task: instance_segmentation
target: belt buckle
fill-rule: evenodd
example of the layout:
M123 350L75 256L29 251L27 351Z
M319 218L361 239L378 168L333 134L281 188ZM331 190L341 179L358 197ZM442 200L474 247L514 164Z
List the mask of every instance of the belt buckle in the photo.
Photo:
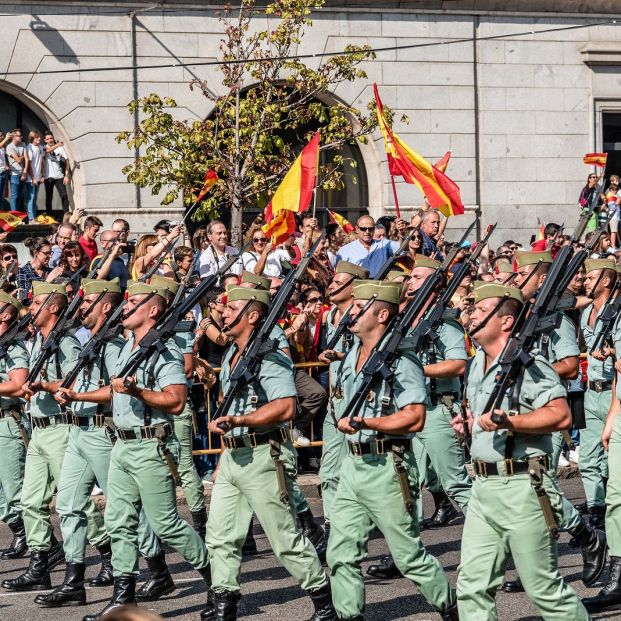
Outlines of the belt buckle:
M510 477L510 476L514 476L514 463L512 459L504 459L503 461L505 468L505 476Z
M351 442L353 443L350 443L351 450L355 457L356 456L362 456L362 451L360 443L356 442Z
M283 443L290 441L290 437L288 429L284 427L280 427L280 433L282 440Z
M385 453L384 440L382 439L378 439L375 441L376 445L376 453L379 457L379 455L384 455Z
M478 461L477 463L476 461L477 474L482 477L487 478L488 476L487 470L487 466L486 462Z
M230 450L233 448L234 442L232 438L227 436L223 436L222 440L225 447L226 448Z
M248 433L247 435L249 442L250 448L254 448L253 449L257 448L257 444L256 433L252 432L254 433Z
M153 427L144 427L145 437L144 435L145 439L151 439L154 437L153 432Z

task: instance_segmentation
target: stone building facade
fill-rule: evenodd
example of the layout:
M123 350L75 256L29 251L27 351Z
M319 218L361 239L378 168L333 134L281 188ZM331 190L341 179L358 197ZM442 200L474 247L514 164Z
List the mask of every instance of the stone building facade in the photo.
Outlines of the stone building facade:
M397 122L394 128L410 146L432 161L452 149L448 174L459 184L468 215L451 220L449 227L461 228L478 214L480 225L499 222L495 242L510 237L526 242L541 222L558 221L571 225L577 219L577 197L590 169L581 162L584 153L606 149L610 154L609 172L621 172L621 24L612 22L620 9L616 0L496 1L419 1L348 0L330 3L314 15L314 24L299 47L300 54L339 50L350 42L386 49L365 65L369 80L338 88L333 97L362 108L372 97L372 82L377 82L385 104L410 117L408 126ZM155 2L91 1L1 2L2 50L0 57L0 102L12 101L62 138L77 165L73 182L73 201L93 214L124 213L138 230L148 230L153 222L175 211L160 206L158 198L127 183L120 169L132 160L133 152L113 140L118 132L133 126L126 105L134 97L154 92L177 99L179 117L205 117L210 113L209 102L187 86L192 77L206 78L217 92L219 81L216 67L191 65L216 58L221 34L217 13L220 6L207 2ZM380 133L359 152L364 167L365 205L351 197L347 205L335 205L353 215L367 207L374 216L395 211ZM408 214L423 199L415 187L397 183L401 208ZM12 109L0 104L0 128L10 130Z

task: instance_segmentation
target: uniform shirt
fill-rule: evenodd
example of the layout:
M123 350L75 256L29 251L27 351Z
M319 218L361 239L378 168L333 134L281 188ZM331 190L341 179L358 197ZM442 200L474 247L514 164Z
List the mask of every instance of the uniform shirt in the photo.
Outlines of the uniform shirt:
M555 363L570 357L578 357L580 353L576 331L573 323L565 313L559 312L561 316L560 325L548 334L541 334L538 338L536 348L549 363Z
M9 373L18 369L29 369L29 355L25 345L22 341L17 341L9 345L7 349L7 354L5 358L0 361L0 383L4 383L9 381ZM3 409L18 405L20 402L19 398L4 396L0 396L0 407Z
M495 376L499 369L498 360L494 360L487 371L485 371L485 352L479 348L471 364L467 380L467 395L469 406L475 419L472 434L472 443L470 451L473 459L488 462L497 462L505 459L505 447L507 431L503 429L492 432L483 431L477 424L476 419L483 414L495 384ZM554 399L566 397L566 392L559 377L550 364L539 354L535 354L535 361L529 367L524 369L524 376L519 395L519 413L524 414L544 406ZM552 433L540 434L514 433L514 443L513 458L518 460L552 453ZM510 408L509 396L505 396L500 407L507 413Z
M422 366L418 358L409 353L404 353L398 357L393 369L392 390L390 403L387 409L388 415L400 410L410 404L426 404L425 380ZM341 414L362 382L362 374L356 371L356 365L360 351L360 342L356 341L347 354L337 375L333 399L342 403L335 403L335 410ZM382 414L381 400L385 393L385 382L381 379L372 389L364 405L355 415L365 418L379 418ZM367 429L362 429L346 438L351 442L369 442L377 437L377 432ZM411 438L414 434L409 434L402 436L394 436L386 435L385 437Z
M47 382L53 382L59 380L77 365L79 354L82 348L78 340L72 334L65 334L60 341L58 352L50 357L46 362L40 375L35 381L43 378ZM63 413L61 408L51 393L40 391L33 395L30 401L30 412L33 417L49 417ZM34 365L40 353L42 344L42 334L38 332L30 357L30 366ZM57 357L60 366L61 376L57 374Z
M82 370L78 376L75 383L74 388L75 392L82 393L97 390L100 386L100 379L104 381L101 385L109 385L112 372L115 368L121 352L125 344L125 340L122 337L118 336L105 344L105 349L102 357L101 353L95 362L89 367ZM73 411L76 415L82 417L89 416L96 416L99 405L97 403L76 401L71 406ZM112 409L108 403L102 406L102 414L109 415Z
M255 382L243 385L237 393L230 409L224 414L231 416L240 416L248 413L274 400L297 396L294 375L293 362L279 350L265 355L262 359ZM220 377L223 395L227 395L230 388L231 361L238 348L234 343L225 353L222 363ZM236 427L225 434L229 436L241 436L248 433L248 427ZM286 427L288 423L284 422L265 427L256 428L259 433L265 433L280 427ZM257 396L257 404L252 403L253 396Z
M172 339L181 352L183 356L188 354L193 355L194 351L194 333L187 331L185 332L181 332L175 333ZM193 383L193 379L186 376L186 382L189 388Z
M184 372L183 355L180 348L170 339L167 343L167 349L158 356L154 369L155 384L151 389L157 392L171 385L186 385L186 377ZM145 425L144 419L145 403L141 400L130 395L113 392L112 410L115 425L122 429L128 429ZM125 366L139 350L139 346L134 349L135 338L132 333L120 353L112 375L119 376ZM148 373L151 363L150 358L142 362L136 374L138 387L146 387L148 382ZM175 416L152 407L151 414L151 424L172 423Z
M369 250L357 239L352 242L341 247L337 255L337 261L345 260L368 269L371 280L375 277L387 260L395 254L399 248L399 244L393 241L385 239L373 240Z
M465 344L465 337L463 328L458 322L451 320L442 321L438 329L438 340L434 343L429 342L428 347L421 354L421 361L423 366L437 362L442 362L448 360L460 360L467 361L468 357ZM454 393L460 393L461 389L460 377L454 377L452 378L435 378L435 394ZM426 377L426 382L427 392L430 396L432 382L430 377ZM432 355L432 348L435 355Z
M617 352L621 352L621 314L616 320L612 332L612 337L615 348ZM616 398L621 401L621 378L617 372L616 394Z
M591 355L590 351L597 337L603 326L602 322L597 320L597 318L605 307L605 303L600 309L598 313L593 327L588 326L588 321L594 306L591 304L583 310L580 319L580 327L583 334L587 349L588 375L589 381L612 381L615 373L612 358L609 357L602 361L596 359Z

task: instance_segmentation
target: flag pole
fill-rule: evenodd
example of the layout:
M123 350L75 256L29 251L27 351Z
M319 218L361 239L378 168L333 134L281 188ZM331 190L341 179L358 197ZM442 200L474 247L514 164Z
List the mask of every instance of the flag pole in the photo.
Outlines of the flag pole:
M390 175L393 193L395 204L396 214L398 219L401 219L401 215L399 205L396 187L394 176L391 171Z

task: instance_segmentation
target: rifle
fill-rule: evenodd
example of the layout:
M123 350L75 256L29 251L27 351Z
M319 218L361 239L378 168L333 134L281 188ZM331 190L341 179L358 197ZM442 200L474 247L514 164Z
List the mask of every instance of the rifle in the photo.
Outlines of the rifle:
M621 277L618 277L600 314L596 319L596 323L600 322L602 326L590 350L591 355L594 351L602 349L607 344L611 344L610 339L615 324L621 310Z
M241 388L255 379L264 355L277 349L277 342L270 338L271 332L282 314L296 284L301 280L316 249L324 238L325 232L315 242L300 261L296 269L289 272L274 297L268 313L252 335L230 374L229 389L227 393L223 398L212 418L212 421L222 417L230 409L237 394Z
M150 330L142 339L138 347L138 351L117 376L126 378L125 383L129 385L127 378L135 373L142 363L150 357L156 351L160 353L167 349L165 342L176 332L176 326L210 289L216 285L220 277L228 271L239 259L239 255L232 255L220 268L216 273L204 279L181 301L176 306L170 305L158 321L157 325Z
M386 379L393 374L392 367L401 350L404 339L409 330L414 319L418 317L430 300L438 293L438 289L443 285L446 275L458 252L461 244L468 236L475 224L472 223L458 244L453 248L439 267L425 281L415 297L394 319L380 342L365 362L359 372L362 376L362 382L347 405L344 416L348 416L350 426L357 430L361 427L354 418L363 406L372 387L378 379Z

